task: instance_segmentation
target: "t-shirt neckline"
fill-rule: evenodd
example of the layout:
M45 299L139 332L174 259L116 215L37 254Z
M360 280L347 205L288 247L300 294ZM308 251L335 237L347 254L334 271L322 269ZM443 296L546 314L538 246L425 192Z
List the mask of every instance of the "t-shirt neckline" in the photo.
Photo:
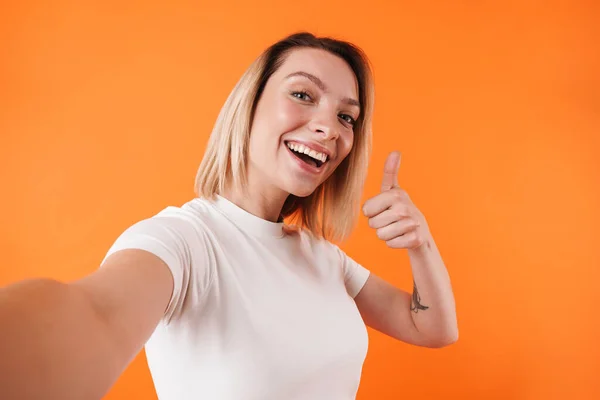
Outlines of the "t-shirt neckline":
M243 230L257 236L278 238L284 235L284 221L276 222L269 221L250 213L224 197L218 194L215 194L215 198L212 203L216 208L235 224Z

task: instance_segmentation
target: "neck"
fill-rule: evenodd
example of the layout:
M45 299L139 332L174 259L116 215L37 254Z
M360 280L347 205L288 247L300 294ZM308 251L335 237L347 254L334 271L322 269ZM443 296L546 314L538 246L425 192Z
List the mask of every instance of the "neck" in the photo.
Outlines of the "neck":
M249 174L248 179L248 184L246 188L236 187L232 185L228 185L223 193L219 194L246 211L262 219L278 223L284 203L290 194L280 189L263 183L255 182Z

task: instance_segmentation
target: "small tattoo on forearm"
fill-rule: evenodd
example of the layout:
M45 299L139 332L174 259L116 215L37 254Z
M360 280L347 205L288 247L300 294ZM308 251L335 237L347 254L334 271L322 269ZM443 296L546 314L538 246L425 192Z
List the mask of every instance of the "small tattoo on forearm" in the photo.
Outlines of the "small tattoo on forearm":
M411 306L411 311L418 313L419 310L426 310L430 307L421 304L420 301L421 300L416 285L416 284L413 280L413 290Z

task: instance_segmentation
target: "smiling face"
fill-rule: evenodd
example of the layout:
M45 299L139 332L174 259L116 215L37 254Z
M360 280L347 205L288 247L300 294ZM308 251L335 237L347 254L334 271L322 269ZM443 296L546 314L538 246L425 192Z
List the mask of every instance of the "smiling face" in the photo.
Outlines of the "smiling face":
M271 195L294 195L298 197L308 196L331 175L352 149L354 138L353 126L360 113L357 80L352 70L344 60L328 51L310 48L300 48L290 52L281 66L268 80L257 105L250 134L248 174L251 185L265 185L265 191L277 191Z

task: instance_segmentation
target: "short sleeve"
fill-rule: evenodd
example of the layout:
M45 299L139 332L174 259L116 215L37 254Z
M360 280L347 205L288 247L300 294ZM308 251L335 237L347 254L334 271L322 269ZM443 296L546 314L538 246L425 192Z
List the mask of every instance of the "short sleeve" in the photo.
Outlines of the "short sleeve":
M118 251L128 249L137 249L149 252L161 259L168 267L173 277L174 285L172 295L163 318L167 322L179 315L182 311L186 296L191 292L196 299L208 291L212 279L211 266L211 259L208 249L208 241L202 229L191 221L176 215L157 215L138 222L126 229L110 247L102 263L112 254Z
M354 298L360 292L370 275L370 271L357 262L349 256L337 246L333 245L341 262L344 275L344 282L349 295Z

